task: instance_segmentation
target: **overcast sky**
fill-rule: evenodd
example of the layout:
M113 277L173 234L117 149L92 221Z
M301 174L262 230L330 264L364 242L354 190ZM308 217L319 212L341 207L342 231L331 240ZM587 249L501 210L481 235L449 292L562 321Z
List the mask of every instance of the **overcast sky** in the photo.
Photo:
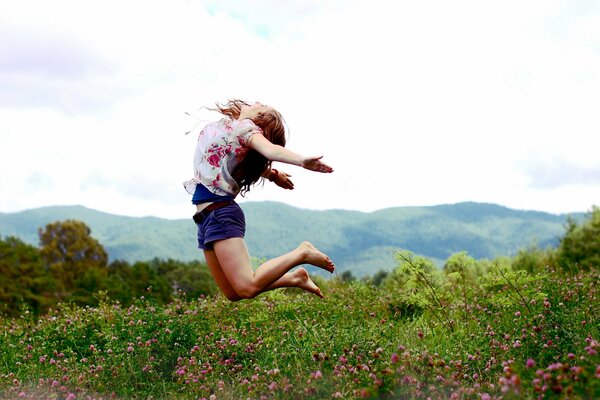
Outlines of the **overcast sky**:
M562 213L587 210L600 203L600 2L595 0L409 1L346 0L172 1L35 1L22 0L0 2L0 212L12 212L41 206L78 204L121 215L187 218L194 211L181 182L191 177L196 134L183 135L199 122L183 113L188 111L207 121L220 116L200 109L235 97L270 104L282 112L290 129L288 148L305 155L321 155L335 169L334 174L318 174L283 164L274 167L291 173L297 188L288 192L268 184L252 189L242 201L274 200L303 208L371 211L389 207L431 205L471 201L495 203L513 208Z

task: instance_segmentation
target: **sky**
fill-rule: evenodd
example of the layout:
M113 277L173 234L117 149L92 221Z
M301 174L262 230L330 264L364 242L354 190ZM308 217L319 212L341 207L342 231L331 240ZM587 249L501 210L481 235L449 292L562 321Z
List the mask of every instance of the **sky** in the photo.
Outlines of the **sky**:
M425 206L471 201L493 203L516 209L561 213L584 212L600 204L600 160L598 143L600 118L600 1L591 0L458 0L392 1L370 0L273 0L69 1L19 0L0 3L0 212L14 212L45 206L77 204L118 215L187 218L195 211L181 183L192 177L192 160L198 129L220 115L202 108L237 97L270 105L282 112L289 129L287 148L307 156L319 155L336 170L331 174L319 174L290 165L274 164L277 169L290 173L296 187L289 192L267 182L252 189L240 202L270 200L312 210L344 209L368 212L390 207Z

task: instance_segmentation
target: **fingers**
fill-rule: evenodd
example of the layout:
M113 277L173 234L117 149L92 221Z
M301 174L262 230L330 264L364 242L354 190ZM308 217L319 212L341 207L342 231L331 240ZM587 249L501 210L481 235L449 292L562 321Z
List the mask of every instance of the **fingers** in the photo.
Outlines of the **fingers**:
M333 172L333 168L319 160L324 157L322 156L316 156L318 157L313 157L307 158L304 164L304 167L311 170L318 172L328 173Z
M275 182L278 186L285 189L292 190L294 187L294 185L291 179L290 180L291 175L287 173L283 172L279 172L278 174L278 178Z
M314 170L318 172L329 173L333 172L333 168L326 164L321 162L319 162L316 169Z

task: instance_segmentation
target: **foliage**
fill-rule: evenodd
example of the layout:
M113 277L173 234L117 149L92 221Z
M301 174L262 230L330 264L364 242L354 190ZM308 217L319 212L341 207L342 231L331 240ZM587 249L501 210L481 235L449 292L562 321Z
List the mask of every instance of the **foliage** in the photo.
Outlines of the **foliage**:
M272 258L288 252L307 238L335 261L340 273L350 269L357 278L374 275L378 270L392 271L396 263L394 256L396 249L408 249L433 261L440 266L453 253L464 250L476 259L485 258L491 259L500 255L512 256L522 247L536 239L541 247L556 246L568 216L515 210L491 204L467 203L426 207L396 207L369 213L341 210L318 211L301 209L274 202L242 202L241 206L246 214L247 228L246 240L250 254L259 258ZM90 227L95 238L100 241L109 254L110 261L124 260L132 264L138 261L147 261L155 257L162 259L177 259L185 262L203 260L202 252L197 249L195 226L191 218L172 220L149 217L137 218L108 214L77 206L35 209L13 214L0 214L0 234L18 236L28 244L38 245L37 228L58 220L78 219ZM573 214L574 221L580 221L584 214Z
M54 282L43 266L39 250L15 237L9 237L4 239L0 238L0 286L0 303L4 308L2 312L16 314L22 305L38 313L45 309L50 301L47 293L53 289Z
M541 272L546 269L547 266L552 265L557 265L556 257L556 249L551 248L543 249L539 248L535 242L526 248L521 249L513 259L512 264L513 269L526 271L531 274Z
M0 272L11 279L0 283L0 296L25 306L19 314L14 303L11 318L0 318L0 399L25 398L83 399L108 398L128 399L351 398L566 398L596 398L600 396L600 345L598 287L600 271L594 261L595 209L588 222L569 225L559 248L540 251L535 246L519 251L518 256L476 260L464 251L448 257L441 271L428 259L407 251L396 252L397 268L370 279L355 280L351 272L330 280L314 277L326 296L323 300L296 290L278 290L244 302L230 303L217 293L206 266L160 258L133 264L118 259L107 265L86 224L58 223L39 233L48 233L39 250L12 237L0 241ZM45 292L71 291L66 303L46 303ZM561 260L560 268L551 269L552 260ZM65 281L55 272L66 271Z
M587 269L591 266L600 264L600 207L594 206L591 211L587 214L586 219L581 225L571 218L567 222L566 232L560 241L558 252L559 265L565 269L570 270Z
M522 398L592 399L600 396L599 320L598 286L600 270L593 268L574 275L552 270L532 278L524 271L492 270L483 274L480 281L468 281L474 289L466 304L459 293L444 283L448 275L440 275L440 285L431 285L443 301L448 320L460 321L452 330L428 311L410 318L398 318L392 306L403 289L398 287L377 288L358 280L345 282L340 279L322 282L325 298L285 291L269 292L254 300L232 303L220 295L190 299L180 296L164 306L152 298L140 298L126 308L100 294L97 308L62 305L37 319L26 313L15 319L0 319L0 399L53 399L263 399L379 398L383 399ZM404 252L398 261L412 274L425 273L416 257ZM471 262L463 253L453 260L468 268Z
M378 270L372 277L368 277L365 281L376 287L379 287L385 280L388 276L389 274L387 271L383 270Z
M49 224L43 229L39 228L39 235L41 247L40 254L46 267L54 278L58 285L57 298L64 299L71 296L78 287L81 280L88 281L92 279L92 275L101 275L105 274L108 257L106 252L100 243L92 237L90 228L81 221L67 220Z
M43 229L39 229L41 248L36 248L14 237L0 238L0 302L2 306L0 312L9 315L17 315L23 305L35 315L41 314L56 306L59 301L92 306L98 306L97 292L104 291L113 299L124 305L130 305L137 298L143 296L155 298L160 304L167 304L175 294L180 293L195 297L216 293L216 286L206 265L195 262L186 263L174 260L162 260L157 258L144 262L140 261L130 265L127 261L116 260L107 265L107 255L101 244L91 236L91 230L83 222L66 220L49 224Z

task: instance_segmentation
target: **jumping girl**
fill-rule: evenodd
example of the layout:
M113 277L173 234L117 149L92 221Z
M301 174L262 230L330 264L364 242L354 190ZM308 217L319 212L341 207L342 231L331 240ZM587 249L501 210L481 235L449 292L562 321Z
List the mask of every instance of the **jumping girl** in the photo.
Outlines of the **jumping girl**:
M240 100L230 100L226 105L217 104L216 110L225 116L220 121L206 125L200 132L194 156L194 178L184 183L186 190L193 195L191 202L197 206L194 218L198 228L198 246L203 250L208 267L222 293L231 301L252 298L266 291L286 287L298 287L323 298L321 291L302 267L291 271L294 267L304 264L311 264L330 272L334 272L334 264L328 256L306 241L288 253L270 260L253 270L247 248L244 241L245 229L245 215L234 199L239 194L244 195L252 185L264 178L285 189L294 189L289 175L270 167L273 161L296 165L312 171L330 174L334 170L321 161L322 156L304 157L285 148L285 128L281 114L273 108L259 103L250 104Z

